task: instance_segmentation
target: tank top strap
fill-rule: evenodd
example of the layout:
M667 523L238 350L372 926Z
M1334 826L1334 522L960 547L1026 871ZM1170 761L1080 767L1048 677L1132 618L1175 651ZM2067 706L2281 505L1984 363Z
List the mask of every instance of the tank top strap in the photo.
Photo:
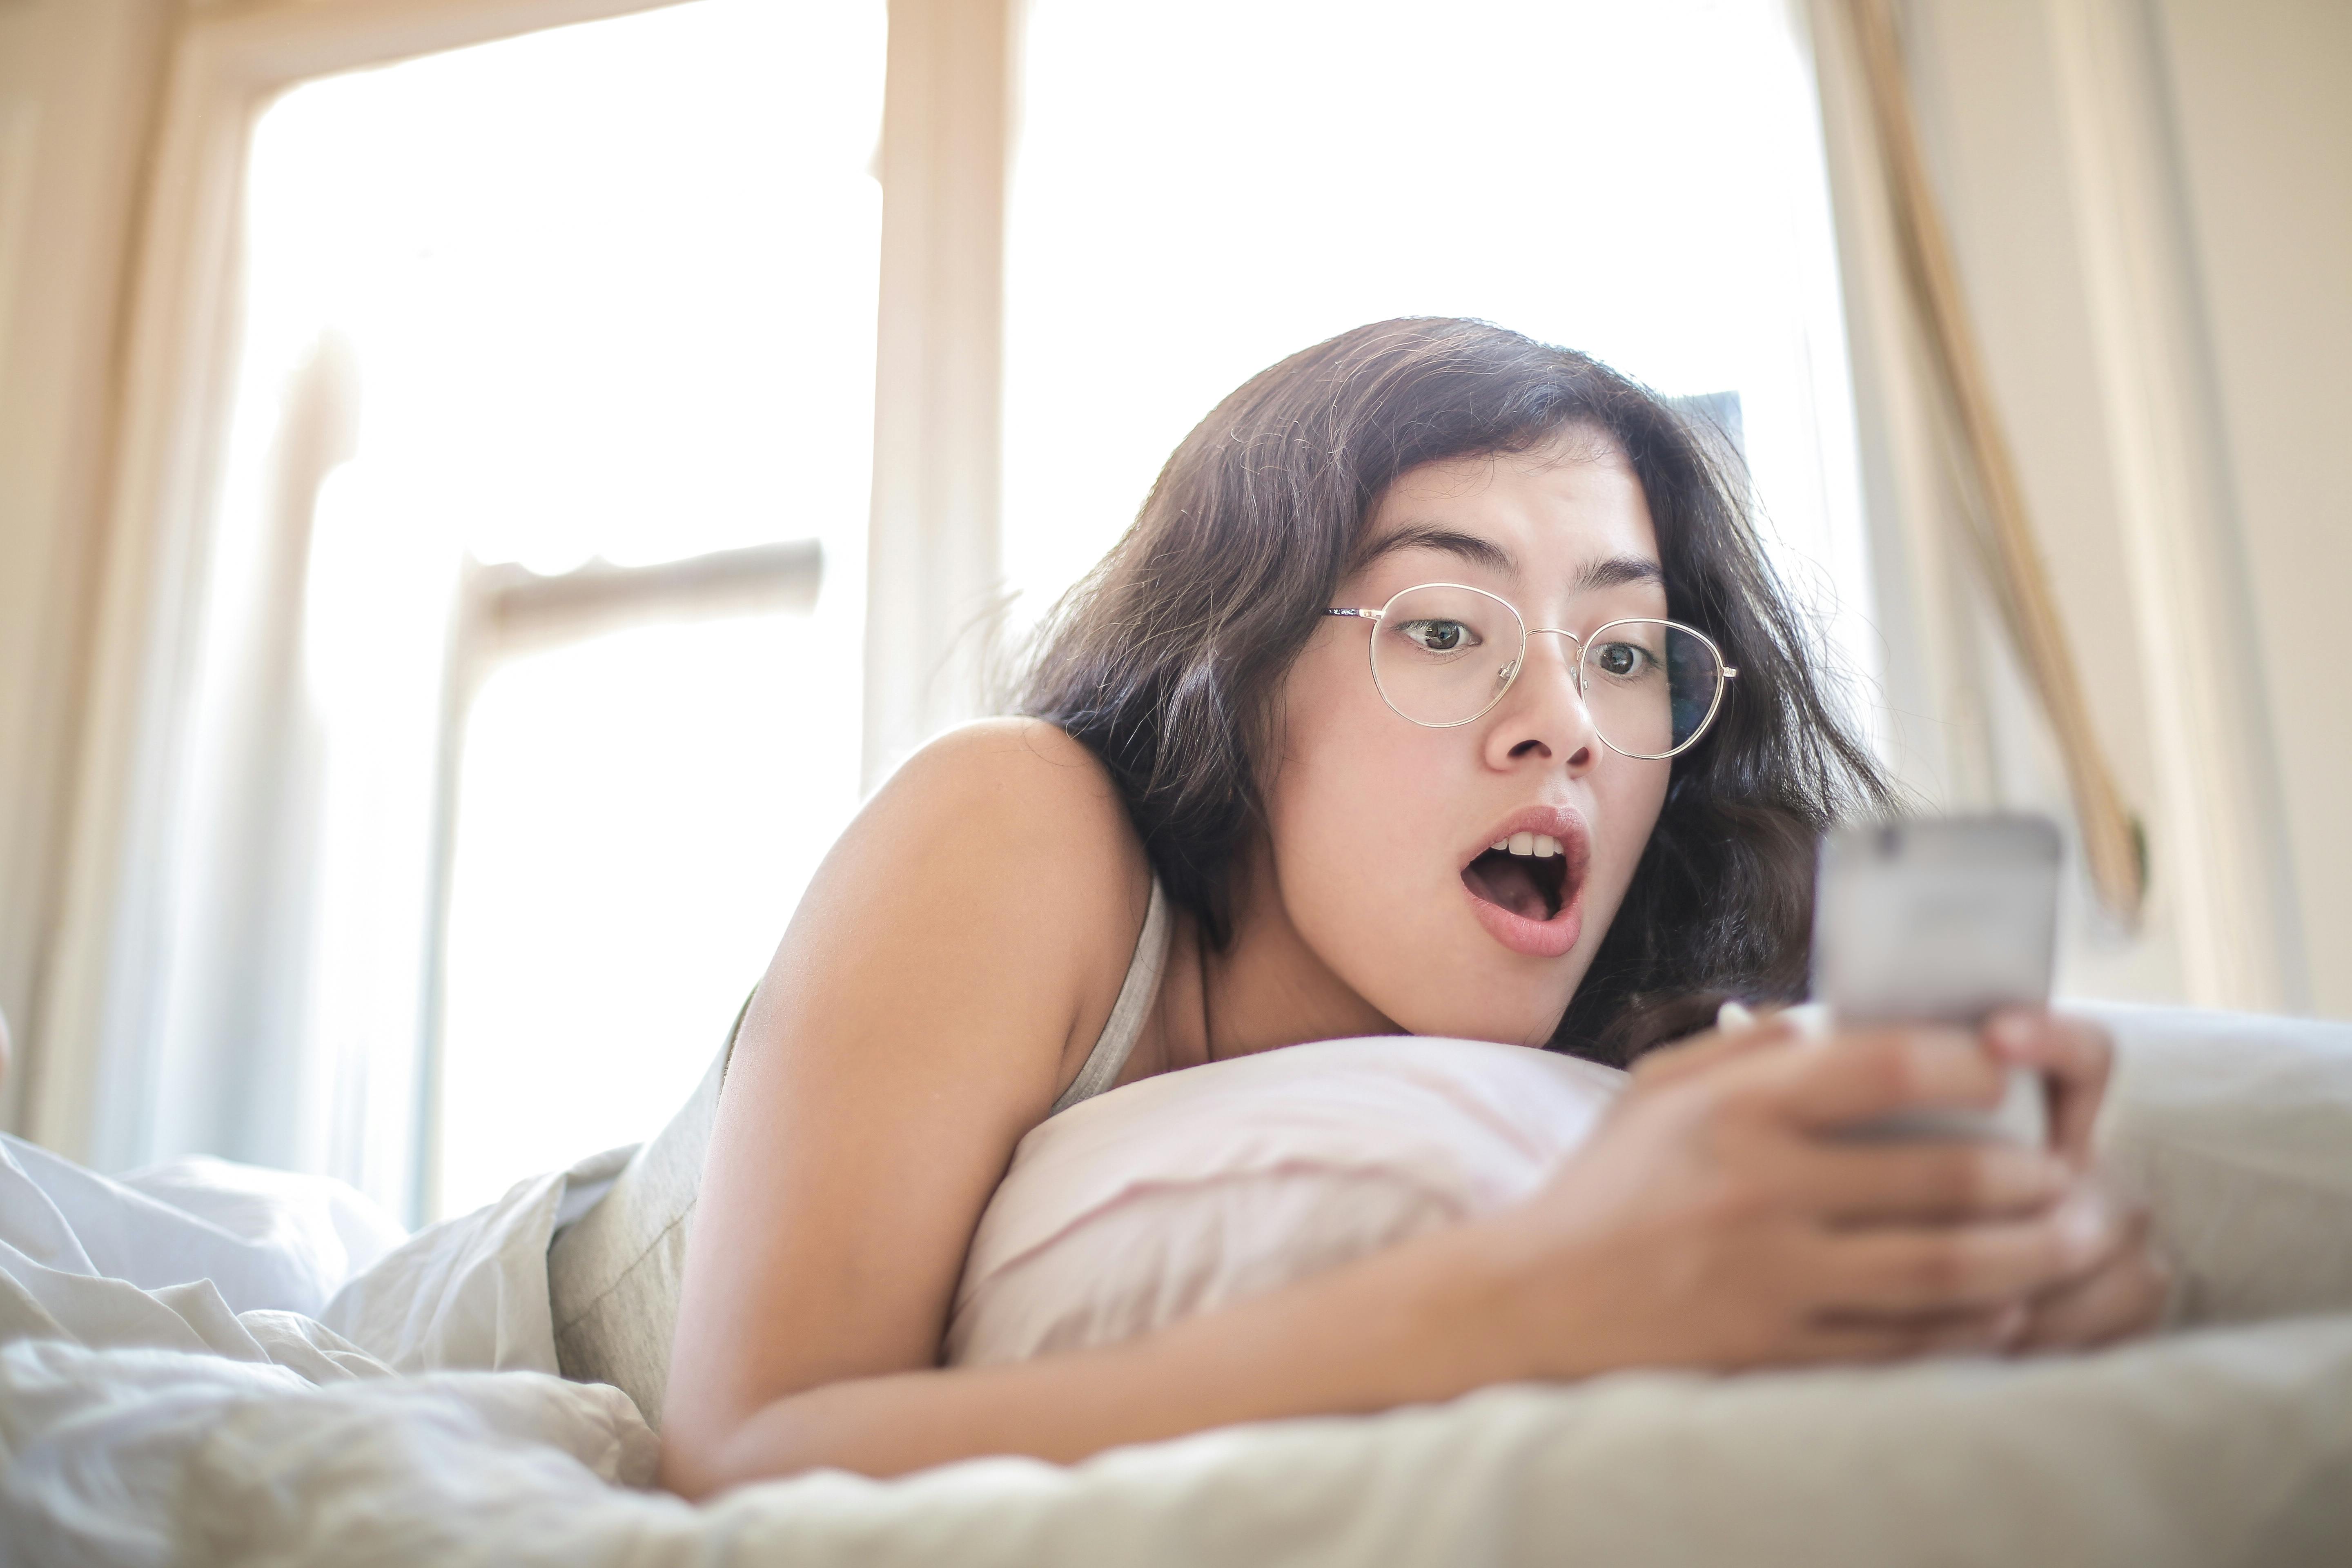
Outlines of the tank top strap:
M1172 923L1164 890L1155 872L1152 879L1147 913L1130 964L1106 1026L1077 1075L1049 1110L1049 1117L1107 1090L1115 1084L1139 1038L1162 978L1171 944Z

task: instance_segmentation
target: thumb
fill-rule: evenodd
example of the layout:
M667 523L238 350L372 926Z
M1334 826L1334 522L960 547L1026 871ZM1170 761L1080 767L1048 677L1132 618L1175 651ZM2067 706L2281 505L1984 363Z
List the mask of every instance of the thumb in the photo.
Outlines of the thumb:
M1786 1046L1820 1036L1818 1011L1811 1006L1770 1009L1759 1016L1736 1000L1722 1004L1715 1028L1643 1055L1633 1066L1635 1081L1648 1086L1676 1082L1724 1062L1767 1047Z

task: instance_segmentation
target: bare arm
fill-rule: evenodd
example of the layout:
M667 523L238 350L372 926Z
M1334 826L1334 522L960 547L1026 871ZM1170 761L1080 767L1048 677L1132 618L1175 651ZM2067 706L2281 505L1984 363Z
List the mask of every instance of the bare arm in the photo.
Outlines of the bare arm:
M746 1022L719 1108L688 1261L665 1415L663 1480L688 1496L824 1465L888 1475L979 1453L1023 1453L1067 1461L1112 1447L1250 1419L1386 1408L1515 1378L1574 1376L1629 1364L1726 1365L1895 1354L1942 1343L1994 1343L2019 1300L2083 1274L2114 1239L2096 1216L2055 1204L2071 1179L2063 1163L2023 1149L1838 1145L1826 1131L1905 1104L1993 1102L2000 1068L1966 1038L1896 1033L1828 1053L1767 1027L1735 1049L1648 1073L1541 1199L1116 1347L999 1368L940 1369L937 1352L970 1237L1018 1138L1044 1116L1106 1018L1141 921L1149 875L1108 781L1065 736L1004 724L961 733L919 759L870 805L815 879Z
M1483 1379L1470 1370L1433 1376L1429 1309L1384 1260L1129 1347L993 1370L940 1370L938 1349L971 1235L1021 1135L1041 1121L1106 1021L1142 921L1150 873L1106 774L1066 736L1032 727L993 726L962 732L917 760L871 804L817 876L745 1021L726 1083L696 1214L665 1412L664 1479L688 1494L825 1464L888 1474L971 1454L1015 1451L1071 1459L1115 1444L1299 1411L1366 1409L1447 1394Z

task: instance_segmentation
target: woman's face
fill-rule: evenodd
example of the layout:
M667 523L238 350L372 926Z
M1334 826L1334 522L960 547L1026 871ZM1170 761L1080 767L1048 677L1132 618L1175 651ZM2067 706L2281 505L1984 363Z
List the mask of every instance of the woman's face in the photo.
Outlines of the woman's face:
M1549 1037L1615 915L1662 806L1672 763L1625 757L1601 742L1575 686L1576 647L1563 637L1530 636L1521 673L1491 711L1459 728L1423 728L1388 707L1370 674L1370 621L1327 616L1286 679L1268 796L1273 889L1292 927L1326 966L1383 1016L1409 1032L1538 1045ZM1574 429L1536 452L1447 460L1409 470L1392 482L1369 521L1364 563L1339 589L1334 605L1378 609L1402 588L1439 581L1484 589L1513 604L1528 628L1559 627L1581 637L1612 620L1667 615L1654 530L1639 479L1602 435ZM1558 842L1556 857L1490 853L1518 831Z

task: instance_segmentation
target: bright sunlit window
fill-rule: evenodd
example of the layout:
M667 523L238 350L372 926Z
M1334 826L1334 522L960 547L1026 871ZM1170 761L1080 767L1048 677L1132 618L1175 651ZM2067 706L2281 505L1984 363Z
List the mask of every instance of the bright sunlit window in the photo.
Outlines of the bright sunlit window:
M1023 76L1024 101L1010 229L1005 542L1008 571L1032 617L1118 536L1172 446L1226 392L1278 358L1355 324L1406 314L1475 316L1591 353L1671 395L1737 394L1746 448L1783 557L1861 669L1872 668L1853 438L1822 153L1811 80L1783 0L1464 0L1439 7L1390 0L1202 0L1178 8L1033 0Z
M490 1202L513 1181L656 1131L708 1067L819 858L856 804L881 198L872 174L885 82L885 0L698 0L303 84L257 123L247 183L237 390L196 666L183 810L192 870L173 883L171 1079L155 1093L159 1146L214 1147L344 1175L422 1219ZM1030 0L1006 253L1003 549L1016 625L1034 618L1119 535L1171 448L1224 393L1279 357L1362 321L1412 313L1478 316L1594 353L1665 393L1734 411L1775 549L1858 674L1874 668L1834 255L1814 96L1785 0L1200 0L1184 7ZM286 1147L237 1130L297 1128Z
M303 615L307 687L327 748L307 1015L318 1047L346 1058L415 1063L420 1089L376 1101L416 1108L420 1154L411 1190L426 1217L487 1203L514 1180L656 1131L712 1059L824 847L855 805L860 608L870 459L879 191L869 174L881 109L885 10L879 0L700 0L307 84L276 102L256 129L248 189L248 300L238 447L251 472L287 424L289 374L327 354L355 390L355 446L320 497ZM724 564L790 541L814 542L799 593L697 608L668 578L662 607L522 645L492 637L478 585L530 576L710 558Z

